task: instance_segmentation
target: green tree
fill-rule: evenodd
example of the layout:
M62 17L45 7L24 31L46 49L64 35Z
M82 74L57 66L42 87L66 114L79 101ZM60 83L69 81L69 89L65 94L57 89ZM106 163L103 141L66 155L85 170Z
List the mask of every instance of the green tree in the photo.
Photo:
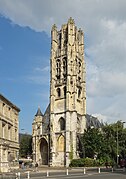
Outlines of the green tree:
M103 137L101 131L99 129L91 128L87 128L89 129L85 130L84 134L81 138L81 142L83 146L81 147L85 150L83 151L85 154L84 153L85 157L94 158L95 155L99 155L100 154L103 141Z
M97 158L100 159L104 160L102 161L107 161L116 162L117 160L117 154L122 158L126 157L126 128L124 128L123 123L124 122L118 121L116 123L108 124L107 123L103 126L101 130L93 128L89 128L86 130L81 138L81 144L82 148L81 152L83 153L83 157L88 157L93 158L95 154L97 154Z
M102 128L104 139L105 146L103 152L104 153L108 152L109 157L116 161L117 157L117 152L118 154L121 158L124 158L126 155L126 129L124 129L123 124L123 122L119 121L115 122L117 123L109 124L109 125L107 124Z
M20 134L20 143L19 156L22 157L27 158L27 156L31 156L32 154L32 136L27 134Z

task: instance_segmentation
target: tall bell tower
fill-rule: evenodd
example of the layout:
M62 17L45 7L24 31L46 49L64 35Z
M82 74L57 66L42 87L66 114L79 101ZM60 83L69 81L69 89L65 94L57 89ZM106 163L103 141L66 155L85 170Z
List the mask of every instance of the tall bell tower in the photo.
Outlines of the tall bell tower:
M77 143L77 138L79 134L83 133L86 126L86 121L85 117L86 111L86 96L85 73L84 48L84 35L81 29L78 30L72 18L70 18L67 24L62 25L61 31L58 31L56 25L53 25L51 33L51 55L50 64L51 70L50 74L51 78L50 87L50 165L55 166L69 166L70 160L74 158L78 158Z

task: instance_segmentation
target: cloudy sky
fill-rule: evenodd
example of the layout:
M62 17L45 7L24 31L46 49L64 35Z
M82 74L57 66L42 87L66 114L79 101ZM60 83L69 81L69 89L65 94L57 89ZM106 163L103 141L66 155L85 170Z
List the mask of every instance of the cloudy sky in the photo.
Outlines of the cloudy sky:
M109 123L119 120L126 121L125 109L126 105L126 24L126 0L59 0L26 0L0 0L0 77L0 93L17 105L21 109L20 116L20 132L23 128L26 132L31 133L33 119L39 105L43 113L44 113L49 101L49 74L50 46L50 31L53 24L55 23L60 30L62 24L67 23L69 17L73 17L77 26L83 30L85 35L85 48L86 74L87 104L87 113L95 115Z

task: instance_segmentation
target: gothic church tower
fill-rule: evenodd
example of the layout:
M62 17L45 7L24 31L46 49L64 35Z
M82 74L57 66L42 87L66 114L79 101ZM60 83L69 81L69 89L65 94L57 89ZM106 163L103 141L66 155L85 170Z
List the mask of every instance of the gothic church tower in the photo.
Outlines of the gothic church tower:
M86 97L85 72L84 49L84 35L81 29L78 30L72 18L70 18L67 24L62 25L61 31L58 31L56 25L53 25L52 29L51 54L50 64L51 68L50 100L50 160L50 165L55 166L69 166L70 160L74 158L78 158L77 143L77 138L79 134L83 133L86 126L86 121L85 117L86 111Z

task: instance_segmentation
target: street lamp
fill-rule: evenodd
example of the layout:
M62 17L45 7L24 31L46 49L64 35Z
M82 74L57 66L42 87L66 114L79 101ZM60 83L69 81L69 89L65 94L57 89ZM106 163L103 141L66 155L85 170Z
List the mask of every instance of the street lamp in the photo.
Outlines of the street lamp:
M117 125L117 167L118 165L118 161L119 157L118 150L118 122Z
M119 157L119 143L118 130L118 121L117 124L117 165L118 167ZM122 124L126 123L126 122L121 122Z

